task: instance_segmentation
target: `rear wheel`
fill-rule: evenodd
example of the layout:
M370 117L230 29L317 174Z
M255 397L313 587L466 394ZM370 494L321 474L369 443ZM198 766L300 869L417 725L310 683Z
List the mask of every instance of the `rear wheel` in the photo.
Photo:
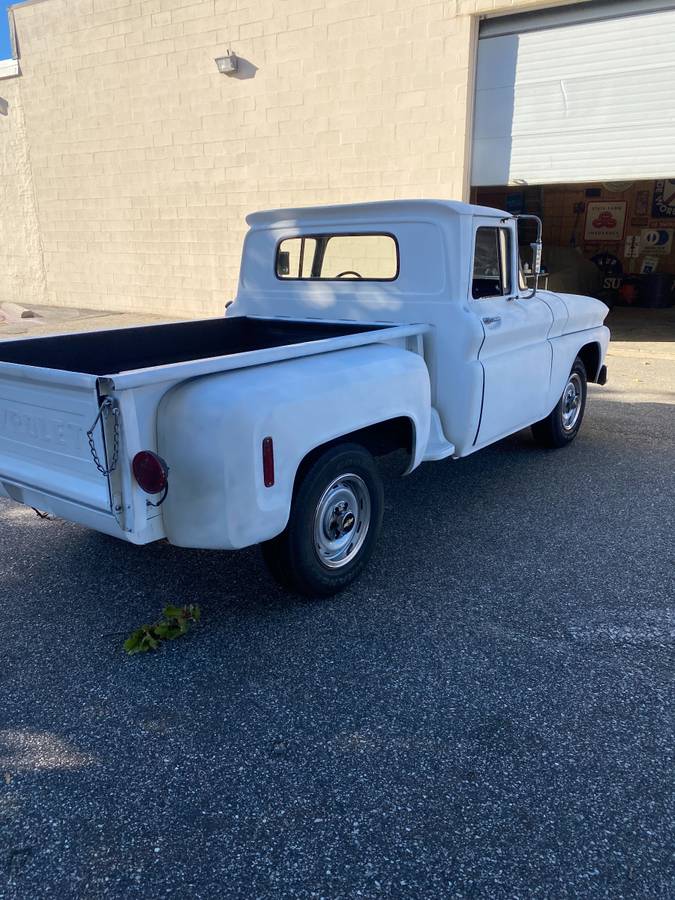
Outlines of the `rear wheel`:
M292 503L288 525L282 534L262 545L263 556L272 575L283 586L309 596L330 596L344 589L360 574L372 554L381 526L383 511L383 493L382 482L371 454L359 445L343 444L330 448L314 460L297 487Z
M587 394L587 375L583 361L577 356L560 399L551 413L544 419L534 424L532 430L534 437L541 446L549 448L561 448L572 442L578 433L584 416Z

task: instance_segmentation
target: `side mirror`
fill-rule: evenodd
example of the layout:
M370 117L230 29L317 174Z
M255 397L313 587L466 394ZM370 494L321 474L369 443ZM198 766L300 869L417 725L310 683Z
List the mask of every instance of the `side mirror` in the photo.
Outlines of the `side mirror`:
M530 244L532 251L532 274L534 281L532 289L528 293L524 295L524 299L528 299L534 297L538 289L538 280L541 272L542 254L542 236L543 226L540 218L533 215L519 215L514 217L518 222L522 220L527 220L535 222L537 227L537 233L536 240Z

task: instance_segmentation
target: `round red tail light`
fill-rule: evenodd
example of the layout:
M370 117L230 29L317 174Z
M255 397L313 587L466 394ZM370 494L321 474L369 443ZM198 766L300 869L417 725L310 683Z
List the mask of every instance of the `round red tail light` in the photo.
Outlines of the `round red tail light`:
M161 492L167 487L168 473L169 469L164 460L152 451L141 451L134 456L132 467L134 476L140 488L148 494L156 494Z

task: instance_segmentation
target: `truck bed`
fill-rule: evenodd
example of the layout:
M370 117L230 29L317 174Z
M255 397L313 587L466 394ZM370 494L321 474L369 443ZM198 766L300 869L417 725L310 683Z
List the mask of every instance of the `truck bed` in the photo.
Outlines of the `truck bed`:
M211 358L220 358L238 354L376 331L387 326L375 324L254 318L240 316L74 334L0 342L0 362L100 376L112 376L122 373Z
M237 316L214 319L0 342L0 495L139 544L162 537L161 516L148 512L147 499L134 484L129 465L114 466L108 475L103 467L118 458L115 444L121 434L121 455L128 461L140 450L156 447L156 412L162 397L176 384L204 376L384 342L419 350L427 326L300 319ZM102 402L112 402L119 416L102 418L98 412ZM93 444L102 468L97 468L89 443Z

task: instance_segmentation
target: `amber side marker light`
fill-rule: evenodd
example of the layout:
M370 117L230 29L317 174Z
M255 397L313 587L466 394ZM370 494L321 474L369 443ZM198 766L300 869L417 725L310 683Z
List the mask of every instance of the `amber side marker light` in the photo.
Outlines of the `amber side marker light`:
M141 489L148 494L157 494L165 490L168 484L168 475L169 469L165 461L158 455L151 451L141 451L133 457L132 468L135 479Z
M264 483L265 487L272 487L275 483L273 438L268 436L263 439L262 444L262 451L263 471Z

